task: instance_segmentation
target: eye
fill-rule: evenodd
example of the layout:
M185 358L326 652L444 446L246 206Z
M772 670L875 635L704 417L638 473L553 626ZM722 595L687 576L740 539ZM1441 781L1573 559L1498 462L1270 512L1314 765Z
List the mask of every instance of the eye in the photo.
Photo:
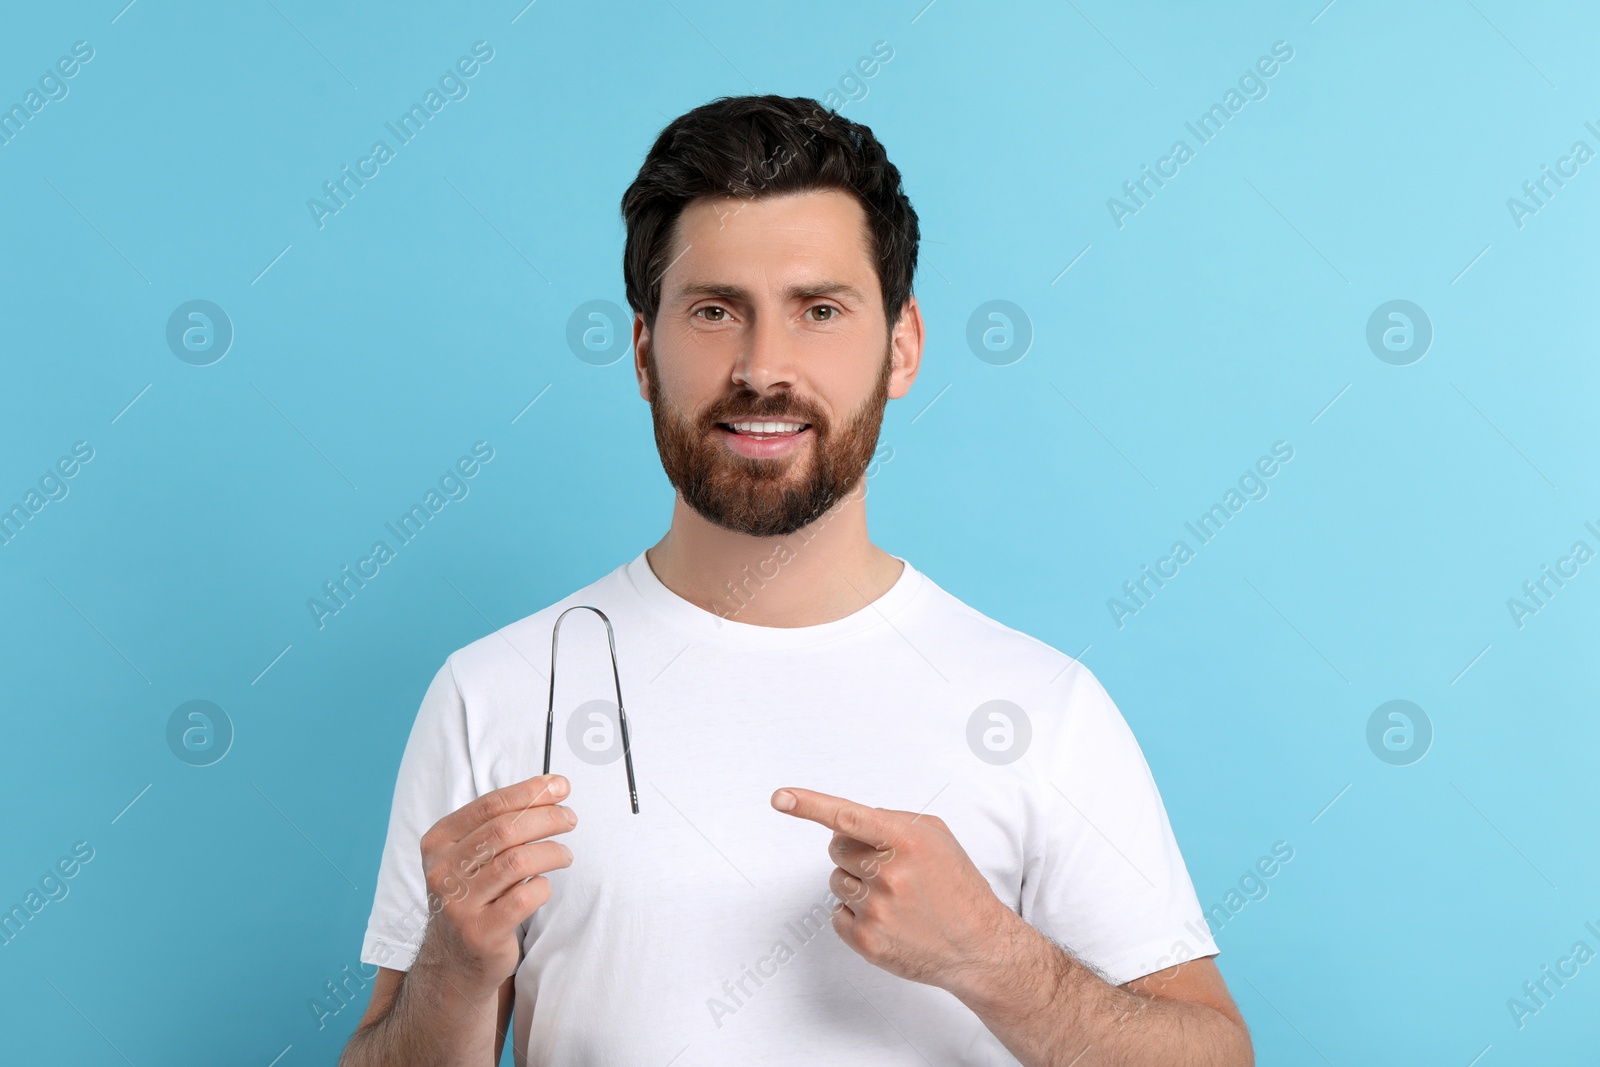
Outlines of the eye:
M727 313L725 309L719 306L711 305L699 309L693 314L698 315L704 314L707 321L714 322L719 322L724 321Z
M825 313L820 317L816 317L811 321L819 321L817 322L830 321L837 316L839 309L830 305L815 305L807 310L808 315L814 312L820 312Z

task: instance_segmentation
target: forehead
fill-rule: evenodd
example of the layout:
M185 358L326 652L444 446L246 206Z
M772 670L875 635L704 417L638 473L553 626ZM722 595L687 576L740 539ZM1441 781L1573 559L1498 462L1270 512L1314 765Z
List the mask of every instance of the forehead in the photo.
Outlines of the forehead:
M857 281L876 276L866 211L855 195L830 188L751 199L722 196L703 196L687 204L675 225L662 286L664 296L692 282L731 280L728 275L757 273L770 277L786 277L819 271Z

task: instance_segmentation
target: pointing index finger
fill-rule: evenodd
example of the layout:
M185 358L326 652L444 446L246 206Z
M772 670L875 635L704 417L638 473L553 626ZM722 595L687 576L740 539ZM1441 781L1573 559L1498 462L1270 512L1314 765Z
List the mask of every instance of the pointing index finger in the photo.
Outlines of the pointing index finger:
M900 840L900 825L888 811L866 806L837 796L801 788L787 787L774 792L772 799L773 807L796 817L812 821L881 850L894 847Z

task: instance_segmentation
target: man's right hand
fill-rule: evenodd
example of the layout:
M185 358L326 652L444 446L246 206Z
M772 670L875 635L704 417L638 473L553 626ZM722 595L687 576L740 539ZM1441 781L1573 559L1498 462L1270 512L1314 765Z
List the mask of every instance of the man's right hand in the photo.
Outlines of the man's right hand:
M459 992L473 998L492 998L521 962L518 926L550 899L551 887L543 873L571 865L573 855L564 843L546 839L574 828L578 819L573 809L556 803L567 795L571 784L561 775L538 776L485 794L438 821L420 840L431 917L414 967L438 967Z

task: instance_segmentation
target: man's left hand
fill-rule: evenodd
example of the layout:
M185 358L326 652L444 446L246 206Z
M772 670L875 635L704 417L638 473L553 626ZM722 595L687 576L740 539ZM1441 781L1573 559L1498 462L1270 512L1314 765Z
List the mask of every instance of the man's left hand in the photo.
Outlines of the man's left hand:
M944 988L959 996L983 984L1016 941L1021 918L1000 900L943 821L936 816L862 805L839 797L800 788L784 788L773 793L772 806L796 817L811 820L834 831L827 853L836 865L828 884L841 903L834 908L831 922L842 940L869 962L899 977ZM785 807L787 795L795 800Z

